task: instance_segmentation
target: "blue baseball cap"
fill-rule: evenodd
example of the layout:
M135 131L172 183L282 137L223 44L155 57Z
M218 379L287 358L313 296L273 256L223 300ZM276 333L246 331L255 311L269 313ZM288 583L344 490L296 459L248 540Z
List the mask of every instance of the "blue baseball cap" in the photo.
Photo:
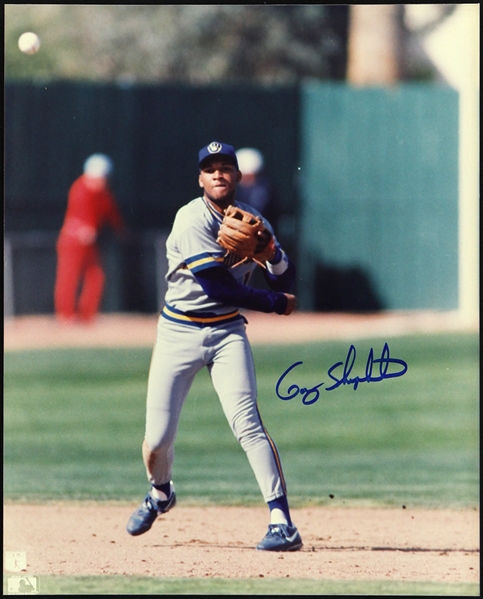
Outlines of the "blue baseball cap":
M199 152L199 160L198 164L199 168L202 168L202 163L204 163L208 158L221 156L229 158L234 164L238 171L238 162L236 153L234 147L230 145L221 142L213 141L208 145L202 148Z

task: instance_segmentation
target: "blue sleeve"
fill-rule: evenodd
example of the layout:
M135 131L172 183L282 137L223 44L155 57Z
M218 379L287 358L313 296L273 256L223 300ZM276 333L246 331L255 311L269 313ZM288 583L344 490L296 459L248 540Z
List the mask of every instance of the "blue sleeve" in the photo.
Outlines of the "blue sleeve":
M296 276L296 269L294 264L289 260L287 268L283 274L279 275L275 275L270 273L267 269L263 269L264 278L272 290L280 292L289 293L294 285Z
M274 312L278 314L284 314L287 307L287 298L283 293L252 288L238 283L228 270L221 266L215 266L193 273L206 294L211 298L215 300L231 306L269 313Z

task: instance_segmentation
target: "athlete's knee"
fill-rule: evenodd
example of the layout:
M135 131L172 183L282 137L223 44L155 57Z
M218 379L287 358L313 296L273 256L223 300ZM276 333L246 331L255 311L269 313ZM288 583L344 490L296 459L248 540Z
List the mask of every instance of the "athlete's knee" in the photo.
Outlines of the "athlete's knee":
M232 427L233 432L237 440L245 450L261 443L266 443L267 441L263 428L258 422L235 422Z
M237 409L232 412L228 417L232 430L237 438L249 435L256 435L263 431L263 427L257 411L252 401L239 402L240 403Z
M146 418L144 434L144 440L152 451L162 451L171 446L174 442L177 429L177 420L170 411L153 406L148 403L146 414Z

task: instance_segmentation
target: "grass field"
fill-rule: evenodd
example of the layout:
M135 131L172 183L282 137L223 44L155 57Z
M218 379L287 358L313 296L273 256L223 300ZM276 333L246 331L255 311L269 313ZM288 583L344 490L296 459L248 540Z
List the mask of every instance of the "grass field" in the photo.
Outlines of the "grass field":
M276 596L281 595L358 595L362 594L372 596L382 595L417 596L478 596L477 584L457 584L419 583L392 581L368 581L364 583L348 581L320 581L305 579L290 580L284 579L259 580L247 579L238 580L228 579L193 580L187 579L159 579L136 577L107 576L102 578L96 577L54 577L42 579L42 589L45 594L70 595L80 594L109 595L123 595L132 594L141 595L180 594L189 595L194 594L215 595L234 594L242 596L251 594Z
M293 506L324 504L396 505L442 507L479 505L479 363L477 334L456 333L387 338L392 357L404 360L409 365L406 375L378 382L361 383L356 391L349 384L327 393L323 389L317 402L305 406L299 396L284 402L274 393L277 381L290 365L301 360L289 383L309 388L328 380L327 369L346 358L349 344L342 341L283 346L255 346L260 409L265 425L279 446ZM140 500L147 488L140 452L143 435L145 391L151 350L125 349L76 349L6 352L4 360L4 497L6 501L34 502L56 500ZM260 494L246 458L229 429L206 372L199 373L183 411L177 443L174 475L180 503L260 504ZM358 583L358 591L346 583L325 586L328 594L405 594L409 586ZM255 591L245 590L243 581L215 582L200 593L285 593L279 588L260 580ZM362 376L370 347L380 356L382 340L357 340L357 360L353 372ZM177 580L156 589L153 581L140 581L133 593L190 593L188 586L176 591ZM465 589L421 584L412 594L465 594ZM82 593L93 583L87 579L67 581L63 594ZM327 594L314 581L306 581L294 594ZM115 581L103 580L107 593L117 593Z
M327 379L327 369L347 355L348 343L336 342L254 348L262 416L281 453L293 503L358 502L423 505L475 505L478 500L478 339L471 333L409 337L390 340L391 355L407 361L409 371L403 376L374 383L361 383L355 392L350 385L322 393L319 401L304 406L299 396L287 402L276 397L275 384L289 365L302 360L290 382L309 388ZM6 353L4 362L5 420L5 498L16 500L89 499L137 499L147 487L139 449L143 437L145 392L150 349L69 349ZM259 491L245 457L229 429L206 372L199 373L183 411L176 448L175 477L181 500L232 503L260 502ZM369 347L381 352L381 340L357 342L358 358L354 370L362 375Z

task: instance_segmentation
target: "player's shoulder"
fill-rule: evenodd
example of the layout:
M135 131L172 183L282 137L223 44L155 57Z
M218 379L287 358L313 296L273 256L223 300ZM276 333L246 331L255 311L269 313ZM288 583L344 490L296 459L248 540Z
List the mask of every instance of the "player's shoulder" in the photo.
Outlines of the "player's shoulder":
M81 175L75 179L72 183L69 189L73 189L86 188L85 179L86 178L82 175Z
M194 215L201 214L203 209L203 201L201 197L197 197L185 204L179 208L176 214L176 219L185 218L190 215Z
M202 197L198 197L179 208L176 214L173 227L177 229L194 228L202 227L207 224L209 225L213 219L206 207L205 202Z

